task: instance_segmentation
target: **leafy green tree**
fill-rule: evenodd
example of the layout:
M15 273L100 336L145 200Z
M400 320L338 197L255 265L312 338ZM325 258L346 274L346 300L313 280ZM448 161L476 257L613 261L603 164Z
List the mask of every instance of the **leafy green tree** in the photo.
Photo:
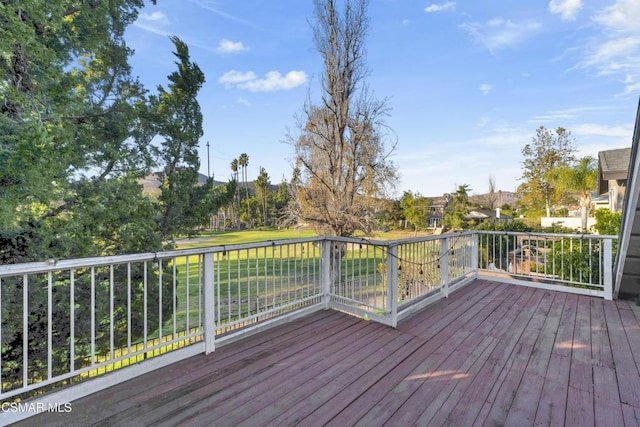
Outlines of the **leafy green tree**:
M0 197L0 262L5 264L56 258L79 257L159 250L163 244L154 219L158 209L153 200L144 197L137 179L149 173L155 162L155 153L150 144L153 133L144 89L132 75L128 61L130 54L123 37L126 27L136 19L142 0L85 1L55 0L26 0L19 2L1 2L0 7ZM23 295L21 279L4 278L0 292L3 342L2 353L2 376L4 383L23 380L18 364L10 363L29 353L29 382L42 379L47 351L47 317L39 314L46 312L48 284L47 275L30 275L28 290L28 337L23 337L22 317ZM92 271L74 270L76 367L88 360L91 281L96 284L96 323L95 343L98 350L105 348L109 340L109 289L108 268L97 267ZM70 280L68 271L53 276L53 371L64 370L69 363L69 328ZM116 310L113 314L116 346L123 342L123 331L128 327L126 313ZM144 281L143 266L131 266L131 287L139 291ZM144 299L140 291L131 297L131 312L143 313ZM158 329L156 305L148 310L147 332ZM171 284L165 278L161 285L149 288L147 296L152 301L162 288L166 295ZM116 286L113 293L116 301L126 301L126 287ZM125 283L129 273L116 268L114 283ZM142 321L133 321L129 328L136 337L142 333ZM147 272L148 283L158 283L161 269ZM171 317L172 304L166 300L162 312Z
M551 214L551 207L557 201L559 194L550 172L556 168L569 165L574 159L575 148L573 146L573 140L569 131L561 127L552 132L541 125L536 131L536 135L530 144L525 145L522 151L524 158L522 165L523 173L521 179L523 183L519 186L517 191L521 197L521 203L536 209L545 209L548 218Z
M401 204L402 199L389 199L386 198L379 200L379 218L380 225L384 226L385 229L392 228L397 228L405 218Z
M622 221L622 212L612 212L608 209L601 208L596 210L595 215L596 222L593 227L598 234L618 236L620 235L620 229ZM614 239L612 242L612 247L613 257L616 257L619 239Z
M558 190L562 190L573 193L577 193L579 197L581 210L581 230L587 231L587 223L589 211L591 203L591 192L596 186L598 178L598 168L596 160L588 156L580 159L573 166L561 166L550 171L551 180Z
M270 190L270 182L269 175L263 167L260 167L260 171L258 176L255 182L256 194L260 202L262 213L262 221L264 226L268 225L268 205Z
M405 219L409 221L414 227L414 231L416 235L419 228L422 228L426 223L430 205L430 199L417 193L415 195L410 191L404 193L400 203Z
M471 189L468 184L463 184L458 187L453 195L452 203L448 205L444 215L443 222L445 226L459 229L462 228L466 228L467 224L465 217L469 212L469 193Z
M597 209L595 213L596 222L593 227L599 234L604 235L619 235L620 228L622 220L622 212L612 212L608 209Z
M283 177L283 181L278 186L277 190L272 193L271 207L272 207L271 215L272 223L276 224L281 222L281 219L286 215L286 211L290 201L290 193L288 184Z
M155 119L155 128L162 139L160 153L163 169L163 183L159 200L161 205L160 222L160 232L164 239L170 239L179 234L191 234L196 227L206 223L213 207L208 198L212 184L211 180L201 186L198 181L200 162L198 154L198 142L203 133L202 126L202 114L197 99L197 95L205 80L204 74L196 63L191 62L187 45L177 37L170 37L174 44L177 70L168 75L169 82L167 89L158 85L158 94L150 97Z
M0 93L0 184L0 261L8 263L118 253L131 247L124 240L117 244L78 226L79 219L92 216L106 233L145 240L146 227L119 221L110 222L115 216L106 213L110 196L114 193L131 203L122 204L121 218L135 219L142 187L134 185L136 178L148 173L153 162L153 152L150 148L150 136L140 125L140 106L145 104L144 89L131 75L128 60L130 54L123 37L126 26L135 20L142 1L115 0L111 2L90 2L28 0L5 3L0 9ZM119 228L128 228L127 233L118 233ZM137 229L141 234L130 234Z

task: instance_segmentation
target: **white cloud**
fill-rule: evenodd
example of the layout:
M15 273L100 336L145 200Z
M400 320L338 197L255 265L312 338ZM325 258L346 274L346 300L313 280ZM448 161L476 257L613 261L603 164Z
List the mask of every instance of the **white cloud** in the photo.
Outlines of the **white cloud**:
M608 110L608 107L574 107L558 110L552 110L545 113L534 116L529 122L532 123L565 121L577 118L586 115L596 113L600 113Z
M425 12L430 13L446 11L454 11L456 7L456 3L454 2L445 2L447 3L438 4L434 3L425 8Z
M257 79L256 75L251 71L244 73L234 70L229 71L219 78L219 83L223 83L228 87Z
M503 123L495 126L485 126L476 130L477 137L457 139L441 139L437 136L427 136L427 142L420 150L400 148L396 160L402 165L403 189L416 190L427 196L441 195L445 192L454 191L458 185L469 184L473 193L484 193L488 185L488 174L493 175L500 190L513 191L521 172L521 148L531 140L531 129ZM425 162L429 164L428 168L424 168ZM501 161L495 162L498 155ZM439 159L434 163L432 159Z
M605 28L611 31L621 33L631 33L640 34L640 26L638 23L640 19L640 3L636 0L618 0L613 4L603 9L594 16L593 20Z
M625 85L624 94L637 94L640 87L640 2L636 0L617 0L615 3L598 11L593 18L594 22L601 31L601 35L593 40L586 48L585 57L577 66L596 72L599 75L606 75L619 76L620 81Z
M235 70L231 70L220 77L219 82L229 88L234 86L240 89L247 90L254 92L264 92L282 90L288 90L303 85L307 80L307 75L302 71L291 71L284 75L277 71L271 71L266 74L264 78L258 78L253 71L249 71L244 73Z
M560 15L562 20L575 20L578 12L582 9L583 5L582 0L550 0L549 5L549 10L551 13Z
M245 47L242 42L234 42L227 39L222 39L216 49L216 52L224 54L228 54L237 53L248 50L248 47Z
M494 18L483 24L476 22L466 23L459 26L469 33L475 41L485 46L494 55L497 50L514 47L519 45L540 31L541 27L539 23L534 21L514 22L500 18Z
M622 81L625 85L625 93L623 94L627 95L634 94L640 92L640 81L635 78L629 74L627 74L626 78Z
M160 24L165 25L169 23L168 17L162 12L160 11L155 11L150 14L144 13L140 15L140 18L144 21L159 23Z
M219 1L205 0L187 0L201 8L211 12L215 14L228 20L240 23L249 26L254 26L249 21L222 11L218 6Z
M493 89L493 85L485 83L484 83L479 86L479 90L481 91L483 95L488 95Z
M633 130L631 127L619 126L608 126L589 123L585 123L571 128L572 133L577 135L590 136L622 137L628 137L630 141L633 134Z
M162 28L169 25L169 19L163 12L159 11L155 11L149 14L145 13L140 14L134 24L137 27L157 35L165 36L169 36L170 32Z

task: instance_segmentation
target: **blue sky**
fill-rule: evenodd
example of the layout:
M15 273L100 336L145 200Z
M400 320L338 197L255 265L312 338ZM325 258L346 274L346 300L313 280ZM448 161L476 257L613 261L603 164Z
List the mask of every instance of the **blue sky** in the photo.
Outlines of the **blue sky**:
M454 191L458 185L468 184L475 195L488 191L489 175L494 177L498 190L515 191L521 175L522 147L531 141L537 127L565 127L572 132L580 155L597 156L598 151L630 146L640 90L640 0L488 0L432 1L416 0L370 0L369 11L371 28L367 43L369 74L367 79L377 98L387 98L391 112L387 122L397 136L397 148L392 157L402 177L396 196L408 189L431 197ZM249 156L248 178L255 179L262 165L275 183L290 177L294 149L284 141L289 130L294 129L307 95L316 100L322 68L308 21L313 15L313 0L280 0L268 2L255 0L158 0L158 5L147 5L127 34L127 43L134 49L133 70L150 90L167 83L166 76L175 69L169 35L176 35L189 45L191 57L207 75L199 99L204 117L204 136L201 143L201 172L207 174L207 140L210 144L210 166L216 180L226 181L231 177L230 162L245 151Z

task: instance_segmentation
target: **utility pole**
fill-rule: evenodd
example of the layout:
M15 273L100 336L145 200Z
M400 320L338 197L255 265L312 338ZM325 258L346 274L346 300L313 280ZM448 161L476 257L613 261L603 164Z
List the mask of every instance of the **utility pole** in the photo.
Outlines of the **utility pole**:
M211 178L210 171L210 156L209 149L210 145L208 140L206 145L207 149L207 177L210 178Z

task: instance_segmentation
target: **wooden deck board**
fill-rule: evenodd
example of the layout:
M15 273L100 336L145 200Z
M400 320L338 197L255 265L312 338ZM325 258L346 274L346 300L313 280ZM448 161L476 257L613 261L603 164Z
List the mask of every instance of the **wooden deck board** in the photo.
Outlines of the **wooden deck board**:
M472 325L468 328L469 334L465 340L452 354L446 355L442 364L431 374L427 375L417 391L402 406L389 421L390 426L396 423L405 424L423 424L428 423L438 409L442 407L458 384L469 383L461 380L471 378L488 358L491 350L495 347L497 339L490 334L504 318L504 312L497 309L504 306L504 294L500 293L497 297L474 317L482 320L480 327Z
M288 364L301 371L297 375L308 373L315 365L304 365L317 360L304 357L313 355L317 358L332 356L336 358L349 352L358 352L360 347L379 338L370 336L386 327L377 324L372 328L362 328L362 322L358 322L345 329L337 329L344 324L330 325L323 331L301 336L299 341L286 343L288 348L259 358L244 359L238 364L234 365L233 370L222 377L217 376L195 382L191 386L175 390L177 396L165 394L151 407L143 407L127 413L123 413L109 419L110 424L127 421L135 423L140 418L145 421L158 422L168 420L181 411L196 412L202 406L209 407L211 399L219 404L231 397L232 407L242 407L248 400L255 404L245 393L238 393L238 388L233 385L239 385L242 391L258 381L272 387L279 382L279 371ZM359 339L353 341L337 355L330 355L335 335L344 340L358 335ZM261 395L274 397L273 391ZM330 340L325 347L321 345L325 339ZM293 373L289 372L289 378L293 378ZM224 412L218 411L216 415Z
M493 418L500 419L504 417L513 397L514 391L511 387L518 382L516 371L521 375L526 365L529 350L524 343L518 344L532 317L545 295L544 291L527 288L518 304L514 305L502 321L505 326L496 328L496 333L502 329L501 335L496 336L500 341L475 379L479 384L462 395L458 403L448 415L442 410L434 418L434 422L438 424L445 421L452 423L469 425L474 422L481 423L491 423ZM502 387L506 381L506 386Z
M365 416L359 423L361 425L371 425L370 423L378 422L388 419L396 411L400 408L403 404L421 385L420 381L405 381L400 383L368 412ZM467 329L451 327L452 330L445 335L440 335L444 342L440 344L430 357L426 358L410 373L408 378L419 378L428 374L431 370L435 370L442 360L458 347L471 332ZM474 310L481 311L481 306L477 304L473 306ZM488 334L494 333L494 328Z
M420 425L568 425L595 426L640 425L640 307L624 301L611 301L478 280L400 323L397 330L334 311L322 311L217 349L213 354L196 356L120 384L72 403L72 413L39 414L18 424L25 425L214 425L218 426L245 425L330 425L337 426Z

